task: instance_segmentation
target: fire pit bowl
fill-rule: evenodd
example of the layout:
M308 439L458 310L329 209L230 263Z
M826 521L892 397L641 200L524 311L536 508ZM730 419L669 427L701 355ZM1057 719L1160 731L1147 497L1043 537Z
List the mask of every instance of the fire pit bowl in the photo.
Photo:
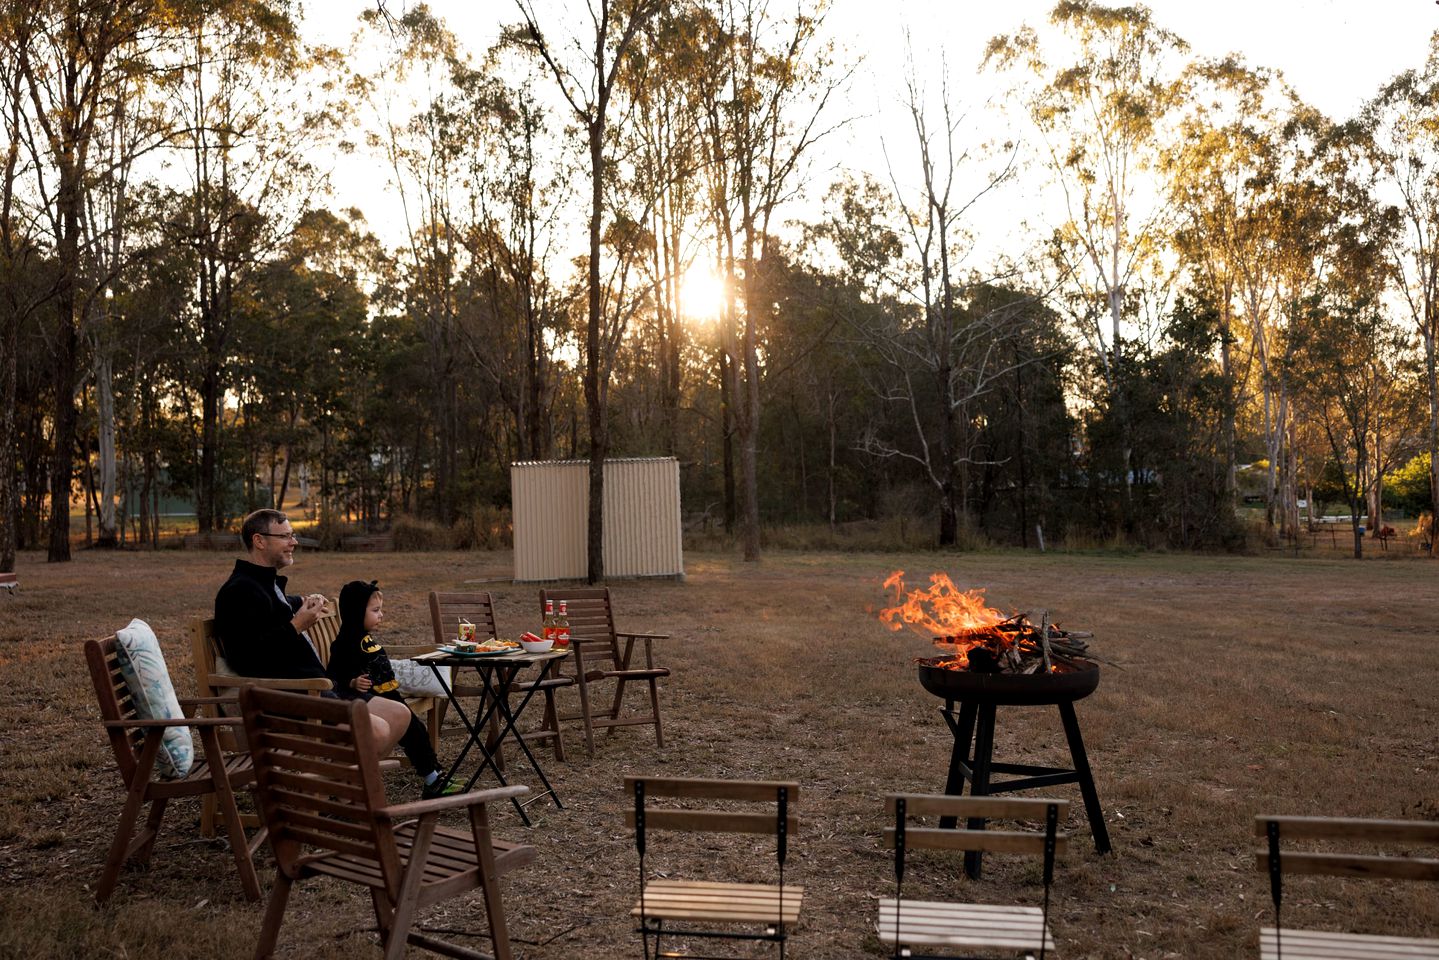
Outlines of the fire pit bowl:
M999 705L1043 705L1072 702L1086 697L1097 688L1099 680L1099 664L1091 662L1084 669L1053 673L981 673L964 670L951 670L936 665L946 657L937 657L917 662L918 677L923 687L932 694L943 699L964 702L981 702Z

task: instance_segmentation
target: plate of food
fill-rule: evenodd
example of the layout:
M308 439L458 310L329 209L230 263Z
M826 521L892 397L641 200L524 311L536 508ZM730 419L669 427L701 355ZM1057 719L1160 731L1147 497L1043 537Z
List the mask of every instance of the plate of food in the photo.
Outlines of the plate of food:
M453 655L477 657L503 655L521 651L520 645L514 641L490 639L479 643L467 643L463 642L437 647L442 651Z

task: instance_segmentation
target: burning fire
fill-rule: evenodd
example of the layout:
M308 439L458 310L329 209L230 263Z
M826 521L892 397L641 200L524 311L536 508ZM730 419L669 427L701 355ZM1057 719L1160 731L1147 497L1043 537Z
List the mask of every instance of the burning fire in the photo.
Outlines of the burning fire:
M884 589L894 589L898 605L880 610L879 619L895 632L906 626L918 633L930 636L943 656L917 661L932 667L980 673L1041 674L1061 673L1094 668L1093 657L1087 651L1089 633L1060 630L1043 613L1037 626L1020 613L1007 615L984 604L982 589L961 592L943 572L930 575L930 587L906 592L902 571L895 571L885 580Z
M894 589L898 605L880 610L879 619L895 632L906 626L918 633L932 637L936 646L952 654L952 658L936 665L950 669L969 669L969 651L984 645L997 654L1010 648L1016 640L1012 635L998 629L1000 624L1010 622L1012 618L984 603L982 588L966 592L958 589L947 574L940 572L931 574L929 588L905 592L904 571L896 570L883 582L884 590Z

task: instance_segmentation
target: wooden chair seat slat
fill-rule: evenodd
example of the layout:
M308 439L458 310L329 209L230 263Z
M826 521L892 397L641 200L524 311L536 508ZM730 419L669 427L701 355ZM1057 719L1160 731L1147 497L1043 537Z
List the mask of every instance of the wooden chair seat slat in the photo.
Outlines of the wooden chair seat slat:
M448 881L478 867L473 838L469 832L441 826L435 828L430 855L423 869L423 883L429 885ZM353 854L314 859L306 864L308 869L344 880L382 889L385 883L376 857ZM500 872L506 872L534 861L535 850L532 846L502 841L494 841L495 863ZM411 822L397 827L394 834L402 863L408 863L412 851L417 824ZM437 859L435 847L441 848L443 852Z
M591 682L608 679L646 680L653 679L662 679L671 676L670 668L657 668L653 669L617 670L588 671L585 680Z
M1367 935L1286 929L1281 932L1282 956L1288 960L1422 960L1439 960L1439 939ZM1274 927L1263 927L1260 936L1261 960L1279 960L1281 954L1276 948Z
M804 892L803 886L785 885L782 915L778 887L772 885L658 880L645 885L644 915L658 919L714 922L797 923ZM631 912L632 916L641 916L641 904L637 901Z
M1052 936L1045 926L1042 910L1032 907L1007 907L992 909L985 905L916 901L906 900L899 914L899 943L914 944L1001 948L1019 950L1040 948L1042 937L1047 951L1055 949ZM895 904L894 899L881 899L877 934L881 941L891 943L896 941Z

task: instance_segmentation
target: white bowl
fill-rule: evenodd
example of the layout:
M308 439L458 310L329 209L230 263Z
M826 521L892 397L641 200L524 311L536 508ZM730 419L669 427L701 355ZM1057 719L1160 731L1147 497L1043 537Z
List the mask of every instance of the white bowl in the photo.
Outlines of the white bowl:
M541 653L549 651L553 646L553 639L545 639L538 641L528 641L523 639L519 641L522 648L529 653Z

